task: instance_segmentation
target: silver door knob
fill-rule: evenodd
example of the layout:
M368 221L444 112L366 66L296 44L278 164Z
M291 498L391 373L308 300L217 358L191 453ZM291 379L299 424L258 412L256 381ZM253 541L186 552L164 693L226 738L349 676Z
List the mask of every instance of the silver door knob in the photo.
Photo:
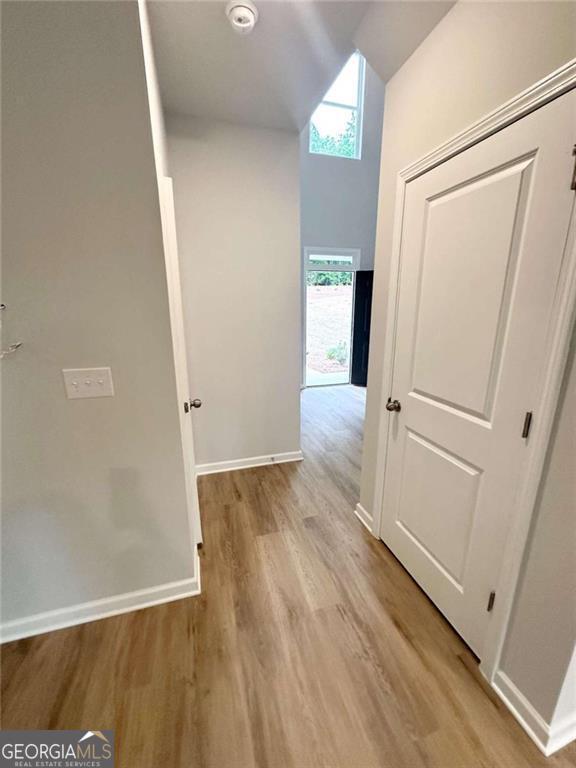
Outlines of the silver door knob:
M386 405L386 409L391 412L399 412L401 409L401 405L399 401L397 400L393 400L389 397Z
M202 406L202 402L200 399L196 398L196 399L190 401L190 407L195 408L199 408Z

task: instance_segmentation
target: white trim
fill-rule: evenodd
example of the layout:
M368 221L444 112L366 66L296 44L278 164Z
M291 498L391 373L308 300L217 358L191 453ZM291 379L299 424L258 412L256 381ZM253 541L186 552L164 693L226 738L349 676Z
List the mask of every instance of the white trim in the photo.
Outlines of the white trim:
M528 700L504 672L498 671L493 681L492 686L506 706L541 751L546 755L549 735L549 726Z
M83 603L2 623L0 630L1 643L9 642L126 613L185 598L199 595L201 591L199 557L195 546L194 568L196 576L195 577Z
M360 270L362 249L360 248L344 248L325 246L320 246L316 247L310 246L304 246L304 271L316 271L325 272L329 271L354 272ZM331 265L326 265L309 263L309 259L310 255L329 256L348 256L352 258L351 264Z
M332 85L336 82L343 69L354 56L358 56L357 101L356 105L328 100L325 98L318 104L317 108L323 105L349 110L355 112L357 117L355 148L355 154L351 157L339 154L334 154L312 150L310 146L310 127L314 115L312 115L307 125L307 137L308 154L318 155L326 157L348 160L361 160L363 141L362 143L363 121L365 95L365 74L366 60L360 50L356 49L347 60L336 77Z
M184 472L191 553L195 550L197 545L203 541L199 506L194 468L194 441L191 417L185 414L182 403L189 397L190 393L182 299L183 294L180 274L174 202L173 178L166 176L157 178L158 186L164 254L170 318L176 389L176 405L178 413Z
M204 475L232 471L275 464L302 461L304 457L302 451L287 452L271 455L252 457L212 463L201 464L196 466L197 475Z
M426 155L402 170L399 175L407 181L411 180L505 127L523 117L576 86L576 59L573 59L505 103Z
M569 744L576 739L576 713L573 714L550 726L550 731L546 754L551 755Z
M540 398L541 411L531 438L531 451L523 485L505 548L502 568L496 588L498 599L486 638L481 670L487 679L493 683L498 666L526 544L564 372L576 309L576 225L573 217L558 287L558 293L551 325L549 352ZM400 171L397 177L390 282L383 369L384 373L379 415L373 531L380 537L388 442L388 420L385 404L393 383L399 280L401 265L401 240L406 188L408 182L537 109L576 86L576 58L561 67L416 162Z
M355 159L362 160L363 140L364 114L365 105L366 81L366 58L357 50L359 58L358 96L357 97L358 105L356 113L357 114L356 137L356 154Z
M576 738L576 714L564 719L557 724L548 724L528 700L504 672L498 670L492 683L493 688L509 710L529 736L545 756L549 756L565 746Z
M395 198L396 202L394 215L392 251L390 270L389 297L385 330L385 343L383 365L383 384L381 392L377 438L376 469L376 481L373 518L373 531L377 537L381 537L382 514L388 446L388 428L389 422L388 413L385 407L387 399L392 390L394 369L396 330L396 319L398 306L399 290L401 239L406 183L399 173L397 178Z
M495 605L493 618L488 627L484 656L481 663L482 671L488 679L492 679L498 668L507 627L510 617L538 494L562 385L576 314L576 217L573 210L557 291L547 347L549 353L539 397L540 413L531 436L532 450L528 457L524 481L520 489L516 510L507 538L503 556L503 564L496 588L499 598Z
M354 513L360 521L373 536L377 537L373 529L373 517L367 511L359 501L354 509Z

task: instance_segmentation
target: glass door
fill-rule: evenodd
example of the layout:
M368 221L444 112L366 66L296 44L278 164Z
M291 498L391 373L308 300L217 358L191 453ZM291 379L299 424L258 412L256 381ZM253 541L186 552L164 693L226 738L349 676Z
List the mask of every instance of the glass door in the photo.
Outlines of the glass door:
M309 252L306 259L305 274L306 312L305 357L305 386L345 384L350 383L353 310L355 273L354 269L355 263L354 254L313 253Z

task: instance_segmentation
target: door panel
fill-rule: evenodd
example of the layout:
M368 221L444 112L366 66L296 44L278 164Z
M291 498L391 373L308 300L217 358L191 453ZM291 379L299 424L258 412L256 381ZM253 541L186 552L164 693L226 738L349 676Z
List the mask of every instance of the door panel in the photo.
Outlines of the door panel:
M481 656L489 615L486 611L487 599L496 582L509 523L530 443L520 437L526 410L537 411L537 395L542 377L548 331L574 197L570 189L570 159L576 99L573 91L407 184L403 213L392 396L401 401L402 409L389 415L389 432L381 536L477 654Z
M398 523L420 547L425 555L457 585L461 586L478 492L481 470L449 453L408 429L406 437L403 479L400 494ZM446 536L445 528L450 529L450 536Z
M519 211L523 191L529 189L531 159L494 172L426 202L426 219L422 255L418 326L415 347L414 390L485 418L489 417L501 346L502 328L506 320L512 281L516 262L514 245L518 240L513 236L522 229L525 210Z
M352 352L351 381L353 385L367 387L371 314L373 281L373 270L356 271L354 303L353 337Z

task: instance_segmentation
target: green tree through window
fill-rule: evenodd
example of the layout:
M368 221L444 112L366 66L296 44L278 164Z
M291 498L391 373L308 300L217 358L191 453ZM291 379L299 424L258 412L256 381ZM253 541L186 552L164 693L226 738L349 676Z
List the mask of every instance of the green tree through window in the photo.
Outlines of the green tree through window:
M344 271L325 271L309 270L306 275L306 281L308 286L352 285L353 272Z
M365 61L359 53L355 52L349 59L317 108L311 118L309 136L309 152L314 153L356 159L360 157L364 81Z
M330 155L351 158L356 158L356 112L351 114L344 131L336 136L328 135L320 135L317 127L312 122L310 126L310 151L314 153Z

